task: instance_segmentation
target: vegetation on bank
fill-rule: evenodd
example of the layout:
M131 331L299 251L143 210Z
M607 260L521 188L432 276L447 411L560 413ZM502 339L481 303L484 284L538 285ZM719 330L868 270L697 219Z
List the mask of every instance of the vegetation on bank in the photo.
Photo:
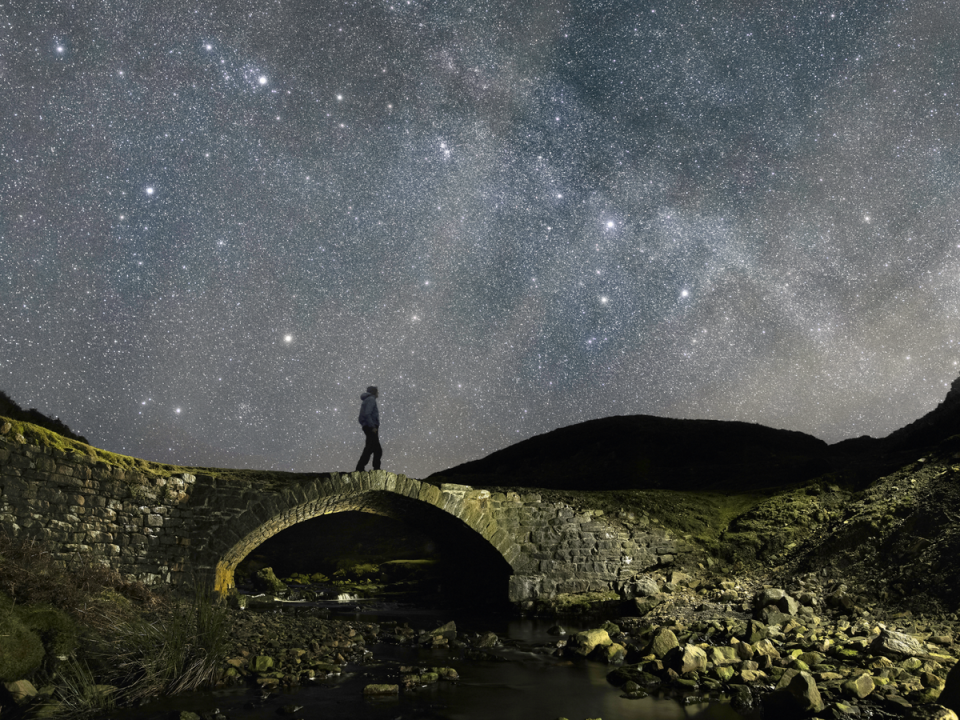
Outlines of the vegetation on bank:
M155 592L140 584L125 581L114 571L94 565L66 570L60 567L42 544L28 540L14 539L0 532L0 636L0 683L28 680L38 692L36 698L20 698L44 716L81 717L146 698L207 686L217 680L222 670L226 649L227 628L225 611L204 594L190 600ZM0 686L0 706L17 704L13 696Z

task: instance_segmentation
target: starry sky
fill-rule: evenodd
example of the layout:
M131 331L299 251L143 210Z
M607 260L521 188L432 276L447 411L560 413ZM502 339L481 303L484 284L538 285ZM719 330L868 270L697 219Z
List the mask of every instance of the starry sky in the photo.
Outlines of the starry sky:
M161 462L306 471L351 470L364 443L357 422L360 394L369 383L379 385L385 469L420 477L558 427L619 413L738 420L807 432L830 442L864 434L883 436L935 407L959 372L960 302L960 15L953 1L610 0L376 0L0 1L0 387L20 404L60 418L99 447Z

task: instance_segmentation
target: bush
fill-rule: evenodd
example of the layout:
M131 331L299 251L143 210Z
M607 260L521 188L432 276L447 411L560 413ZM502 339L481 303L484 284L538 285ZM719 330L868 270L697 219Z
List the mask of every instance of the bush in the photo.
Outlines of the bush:
M39 637L22 623L10 607L7 605L0 608L0 636L3 640L0 644L0 682L10 682L27 678L39 668L44 658L44 647Z

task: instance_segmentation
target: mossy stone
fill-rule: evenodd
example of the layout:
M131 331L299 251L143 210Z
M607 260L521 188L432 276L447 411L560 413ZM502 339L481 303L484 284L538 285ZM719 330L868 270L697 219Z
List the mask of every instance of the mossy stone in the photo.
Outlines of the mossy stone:
M0 637L4 638L0 646L0 682L11 682L27 678L39 668L44 658L44 648L40 637L24 625L15 614L7 610L0 610Z
M52 656L59 657L68 655L77 647L78 639L78 630L72 619L65 612L49 606L24 606L17 609L17 614L23 625L38 635L47 653Z

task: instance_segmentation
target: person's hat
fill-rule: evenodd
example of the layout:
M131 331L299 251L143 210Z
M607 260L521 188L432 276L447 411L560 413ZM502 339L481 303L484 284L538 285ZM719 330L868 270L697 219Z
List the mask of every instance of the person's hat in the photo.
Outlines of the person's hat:
M378 388L375 386L369 386L366 388L366 392L367 392L374 395L378 394Z

